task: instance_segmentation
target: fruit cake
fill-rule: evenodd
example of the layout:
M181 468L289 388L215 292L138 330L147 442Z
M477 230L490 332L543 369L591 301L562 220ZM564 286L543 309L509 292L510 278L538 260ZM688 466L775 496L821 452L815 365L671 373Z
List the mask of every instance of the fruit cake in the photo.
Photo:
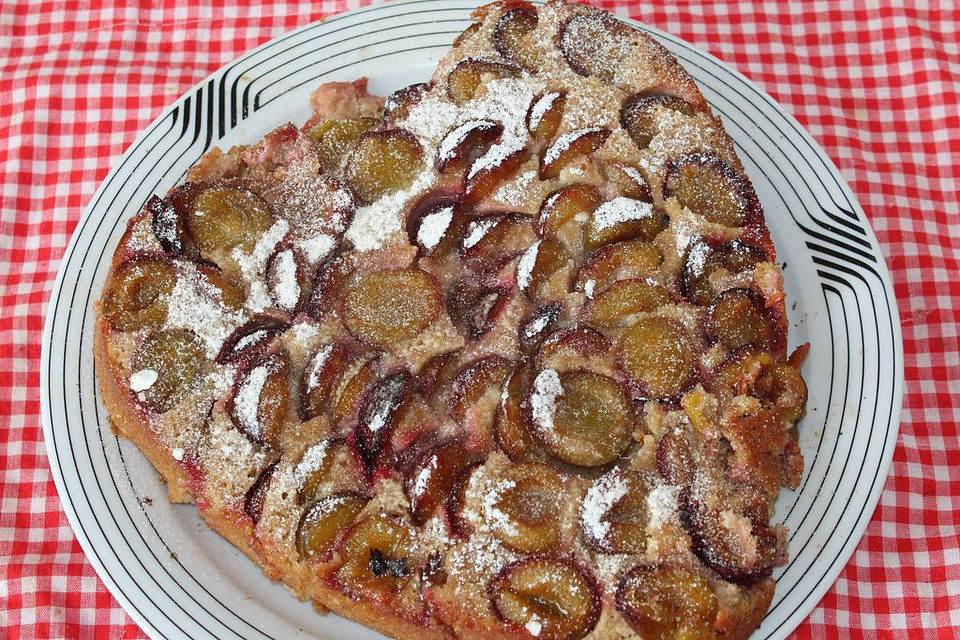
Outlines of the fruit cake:
M510 0L482 6L427 82L406 87L385 100L367 93L366 80L322 85L310 96L314 114L304 126L282 125L251 146L209 151L170 194L152 197L126 227L97 307L96 360L101 393L115 431L136 443L165 479L172 502L195 502L204 520L298 597L398 638L747 638L763 618L774 592L773 569L786 560L787 532L770 519L780 488L798 486L803 466L796 429L807 391L799 371L806 347L787 357L787 323L781 277L761 207L732 143L689 75L663 47L600 9L553 0L541 6Z

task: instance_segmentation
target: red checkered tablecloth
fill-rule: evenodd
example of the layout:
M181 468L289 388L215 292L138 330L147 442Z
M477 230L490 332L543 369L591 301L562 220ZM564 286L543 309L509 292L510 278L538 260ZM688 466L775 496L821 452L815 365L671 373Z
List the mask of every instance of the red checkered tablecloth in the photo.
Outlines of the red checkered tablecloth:
M704 0L655 3L601 3L606 7L678 35L725 60L765 89L800 120L831 156L856 193L883 247L900 305L906 358L906 398L893 468L869 528L836 584L797 631L800 638L960 636L960 227L960 9L951 1L842 3ZM0 4L0 445L0 624L11 638L145 637L102 584L84 556L61 509L46 458L40 421L39 370L43 316L62 253L82 212L98 185L134 138L168 104L215 69L258 44L320 17L352 8L352 3L326 1L309 4L264 0L205 4L192 0L156 2L3 0Z

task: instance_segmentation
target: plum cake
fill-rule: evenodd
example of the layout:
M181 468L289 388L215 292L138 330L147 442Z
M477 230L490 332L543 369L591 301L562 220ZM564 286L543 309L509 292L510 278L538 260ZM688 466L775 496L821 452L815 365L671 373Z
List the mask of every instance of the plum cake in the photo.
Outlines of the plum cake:
M171 193L150 198L122 235L97 309L96 358L101 393L115 431L135 442L162 475L174 502L195 502L203 519L300 598L399 638L687 639L748 637L763 618L774 592L773 569L786 561L787 532L770 517L781 487L796 488L804 470L795 425L803 414L807 390L799 371L806 345L787 356L787 320L780 271L761 207L732 143L689 75L662 46L600 9L553 0L541 6L510 0L482 6L427 82L409 86L384 99L367 93L366 80L321 85L310 97L314 115L301 127L286 123L252 145L208 152Z

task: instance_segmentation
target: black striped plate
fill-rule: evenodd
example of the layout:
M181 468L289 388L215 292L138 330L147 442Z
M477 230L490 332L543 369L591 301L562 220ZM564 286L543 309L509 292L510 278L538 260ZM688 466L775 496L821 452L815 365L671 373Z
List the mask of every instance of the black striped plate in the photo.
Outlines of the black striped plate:
M342 640L380 637L376 633L335 616L321 617L294 599L201 522L194 507L170 506L155 472L133 446L113 436L97 394L92 353L92 305L105 279L112 253L128 219L151 194L167 192L209 147L252 142L283 121L304 122L309 90L322 81L370 76L372 91L383 93L425 78L463 27L475 3L452 0L405 0L346 13L277 38L218 71L176 102L137 139L102 185L76 228L52 292L43 341L41 380L42 416L51 467L62 502L80 543L103 580L131 615L153 637L208 639L315 637ZM902 384L902 344L896 304L883 258L863 213L835 167L810 136L767 95L717 59L672 36L635 23L669 48L693 75L732 136L766 210L768 223L784 263L793 343L813 343L805 372L810 384L809 416L802 423L801 445L808 464L800 490L783 493L776 513L790 528L790 563L777 572L778 586L773 605L756 638L783 638L806 616L835 579L860 538L876 504L890 464L899 421Z

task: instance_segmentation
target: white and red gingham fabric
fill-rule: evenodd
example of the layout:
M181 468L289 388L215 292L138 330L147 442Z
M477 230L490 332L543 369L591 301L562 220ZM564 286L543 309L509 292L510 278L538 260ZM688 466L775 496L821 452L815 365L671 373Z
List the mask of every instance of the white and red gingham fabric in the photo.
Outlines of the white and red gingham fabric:
M827 151L852 186L878 236L892 274L901 312L906 360L906 398L892 472L866 534L833 588L796 632L796 637L960 637L960 284L960 8L950 0L853 3L737 0L634 3L601 2L606 7L682 37L740 69L796 116ZM263 0L201 4L195 0L127 1L1 0L0 11L0 625L11 638L144 638L99 580L76 541L58 500L46 458L39 414L39 367L43 319L60 258L80 215L98 185L136 135L169 103L217 68L260 43L321 17L354 7L340 0L301 4Z

